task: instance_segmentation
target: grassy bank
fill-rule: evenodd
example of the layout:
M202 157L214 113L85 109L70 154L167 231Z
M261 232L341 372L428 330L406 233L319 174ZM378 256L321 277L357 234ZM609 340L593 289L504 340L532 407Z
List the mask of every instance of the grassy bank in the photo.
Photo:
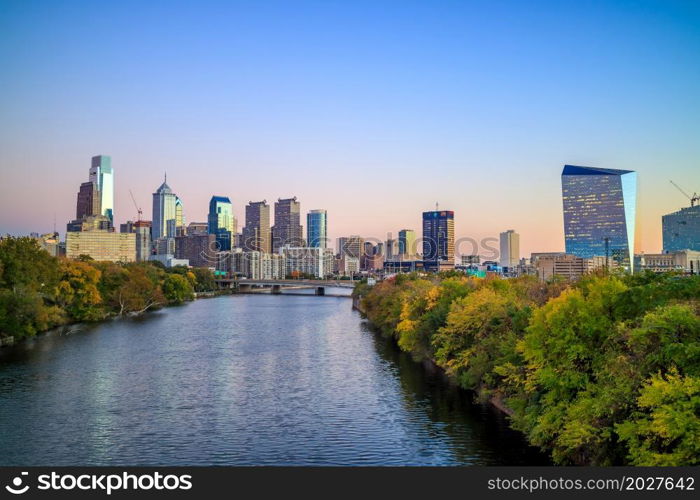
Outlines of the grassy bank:
M511 425L525 434L530 443L548 452L557 464L617 465L700 465L700 277L692 276L642 274L631 276L590 275L572 285L559 281L541 283L529 277L509 280L483 280L447 273L431 279L414 275L401 275L371 287L359 284L355 291L359 306L372 324L385 335L394 337L401 348L419 359L431 359L461 386L474 392L481 401L495 400L509 409Z

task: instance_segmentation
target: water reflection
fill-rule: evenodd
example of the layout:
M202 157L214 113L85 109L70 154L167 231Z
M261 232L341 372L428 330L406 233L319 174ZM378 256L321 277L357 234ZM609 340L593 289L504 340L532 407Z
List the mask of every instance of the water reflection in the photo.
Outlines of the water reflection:
M0 433L1 465L253 465L396 465L535 464L547 461L525 445L519 435L509 431L502 416L485 406L473 405L468 394L446 383L439 372L430 373L386 340L369 332L347 299L302 296L292 297L245 295L209 299L136 318L70 328L70 333L57 331L0 352Z

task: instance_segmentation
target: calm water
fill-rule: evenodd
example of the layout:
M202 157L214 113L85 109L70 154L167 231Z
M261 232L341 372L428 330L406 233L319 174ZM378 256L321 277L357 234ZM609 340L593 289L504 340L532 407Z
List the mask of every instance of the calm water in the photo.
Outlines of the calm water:
M31 342L0 350L0 465L396 465L529 464L545 463L545 458L526 447L518 434L508 430L503 417L488 407L471 404L469 394L448 385L438 373L431 373L367 329L347 298L238 295L204 300L131 319L74 328L70 335L46 334Z

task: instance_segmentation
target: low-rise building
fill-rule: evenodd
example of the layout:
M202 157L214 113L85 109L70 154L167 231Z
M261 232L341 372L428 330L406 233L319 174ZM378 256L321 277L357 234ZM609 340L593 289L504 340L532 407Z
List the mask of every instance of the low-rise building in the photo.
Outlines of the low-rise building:
M92 230L90 231L84 231L68 232L66 235L66 257L75 259L82 255L86 255L97 261L128 262L136 261L136 238L134 233L117 233L106 230Z
M319 278L324 278L333 273L334 261L333 251L327 248L311 247L281 247L280 252L286 258L286 275L310 275Z
M538 254L532 254L531 261L536 270L538 276L541 280L545 281L555 276L560 276L568 280L576 280L588 272L605 267L605 257L582 258L571 254L553 253L540 253ZM612 261L608 264L612 266Z
M690 250L682 250L653 254L641 254L635 257L635 269L648 270L655 272L660 272L679 271L697 274L700 269L700 251Z

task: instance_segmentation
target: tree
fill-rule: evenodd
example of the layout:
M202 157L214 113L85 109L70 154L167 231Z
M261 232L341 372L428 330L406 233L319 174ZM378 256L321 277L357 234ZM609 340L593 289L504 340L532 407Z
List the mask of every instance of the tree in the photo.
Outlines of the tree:
M658 374L652 376L642 389L638 399L639 411L635 412L632 419L617 425L616 429L622 439L629 447L629 460L631 464L641 466L669 466L696 465L700 464L700 378L682 375L673 367L666 375Z
M84 261L75 261L63 260L60 264L62 276L57 288L57 301L68 313L74 319L79 321L94 320L101 318L103 314L99 306L102 302L102 297L98 288L102 273L99 269Z
M163 292L166 298L169 302L178 304L187 300L191 300L194 298L192 286L190 282L185 276L178 274L168 274L165 278L163 285Z
M126 279L119 285L114 294L115 300L118 307L118 314L122 315L127 313L138 314L142 313L149 309L157 307L165 304L166 300L159 285L150 278L146 266L134 266L129 268L126 274Z

